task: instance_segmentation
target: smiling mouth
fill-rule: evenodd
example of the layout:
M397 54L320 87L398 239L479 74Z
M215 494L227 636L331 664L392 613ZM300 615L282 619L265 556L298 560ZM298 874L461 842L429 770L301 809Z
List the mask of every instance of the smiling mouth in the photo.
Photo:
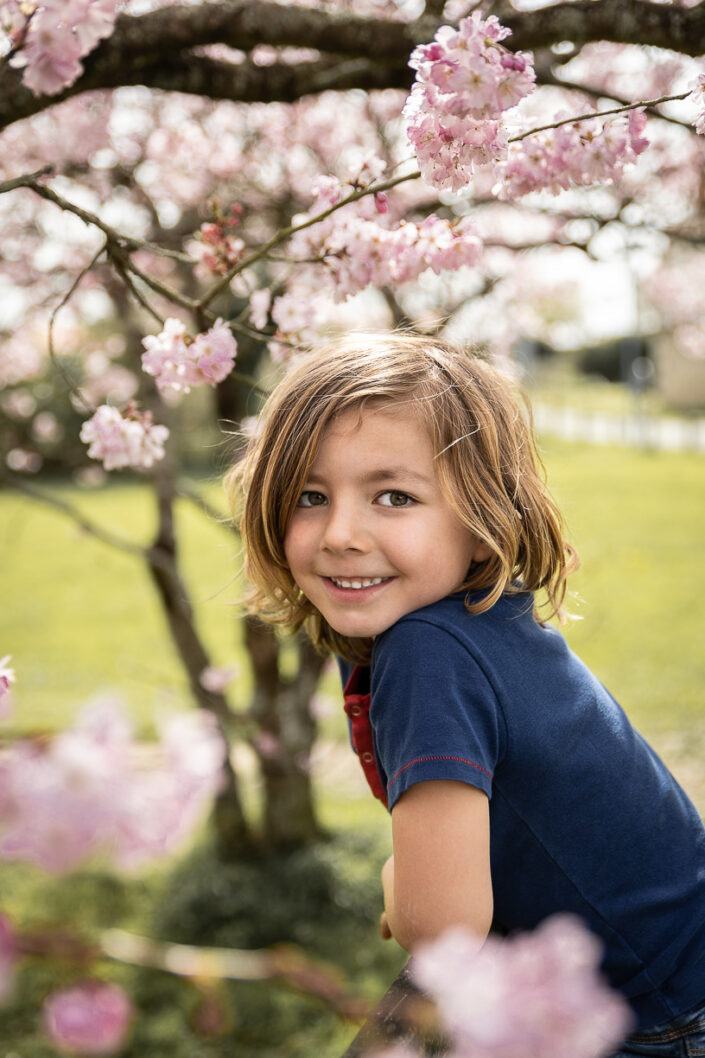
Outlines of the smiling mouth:
M378 585L392 579L391 577L360 578L358 579L346 579L333 577L329 577L325 579L329 579L336 587L347 589L353 589L358 590Z

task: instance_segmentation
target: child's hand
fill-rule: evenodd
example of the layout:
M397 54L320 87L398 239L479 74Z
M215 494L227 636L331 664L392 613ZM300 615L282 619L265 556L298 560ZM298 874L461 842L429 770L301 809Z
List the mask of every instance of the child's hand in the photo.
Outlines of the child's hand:
M379 923L379 932L382 939L387 940L394 939L387 919L386 911L383 911L380 916Z

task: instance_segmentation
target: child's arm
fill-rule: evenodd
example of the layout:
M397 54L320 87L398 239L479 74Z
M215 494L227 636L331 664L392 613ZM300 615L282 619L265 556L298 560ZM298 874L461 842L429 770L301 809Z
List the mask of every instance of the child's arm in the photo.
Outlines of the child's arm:
M419 941L434 938L451 926L462 925L480 937L478 947L483 943L491 926L493 910L489 847L489 801L484 792L470 785L453 781L428 781L414 785L402 795L392 811L392 823L394 855L386 863L382 873L385 903L385 921L393 937L410 952Z

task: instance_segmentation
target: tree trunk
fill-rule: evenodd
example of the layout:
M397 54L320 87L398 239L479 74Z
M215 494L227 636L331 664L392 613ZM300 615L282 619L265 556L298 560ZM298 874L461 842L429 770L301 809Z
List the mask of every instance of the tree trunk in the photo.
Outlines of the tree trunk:
M174 485L168 470L162 469L153 478L158 507L158 530L153 544L149 551L149 568L161 600L171 636L180 658L187 672L192 693L199 707L213 712L218 719L227 743L227 726L234 718L223 695L206 691L200 681L200 674L211 662L195 628L192 609L187 590L179 571L173 515ZM236 776L228 757L225 766L225 784L216 801L213 818L217 843L223 858L230 859L239 853L252 850L253 838L244 813Z
M316 723L310 704L325 659L302 639L299 644L299 670L292 679L282 679L279 670L279 643L272 629L253 618L247 618L245 641L251 658L255 675L256 687L251 713L261 731L252 742L258 755L263 779L263 839L268 848L283 849L297 847L321 836L322 832L317 819L309 769L310 755L316 735Z

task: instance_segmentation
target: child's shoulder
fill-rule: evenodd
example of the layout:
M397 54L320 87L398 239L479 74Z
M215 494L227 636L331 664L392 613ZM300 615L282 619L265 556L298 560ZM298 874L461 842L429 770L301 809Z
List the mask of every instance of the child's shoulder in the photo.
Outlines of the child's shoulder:
M433 603L409 613L398 620L383 636L396 629L418 624L424 624L467 632L471 629L476 631L484 627L496 628L500 625L511 622L536 624L534 617L534 594L526 591L506 592L488 609L480 612L470 612L468 607L481 602L487 593L486 591L464 592L460 590Z
M518 641L532 641L546 630L534 619L534 598L531 592L504 593L488 610L477 613L470 613L465 602L472 604L481 600L483 593L457 592L402 617L374 641L373 658L390 652L408 655L432 650L436 653L459 649L474 654L515 649Z

